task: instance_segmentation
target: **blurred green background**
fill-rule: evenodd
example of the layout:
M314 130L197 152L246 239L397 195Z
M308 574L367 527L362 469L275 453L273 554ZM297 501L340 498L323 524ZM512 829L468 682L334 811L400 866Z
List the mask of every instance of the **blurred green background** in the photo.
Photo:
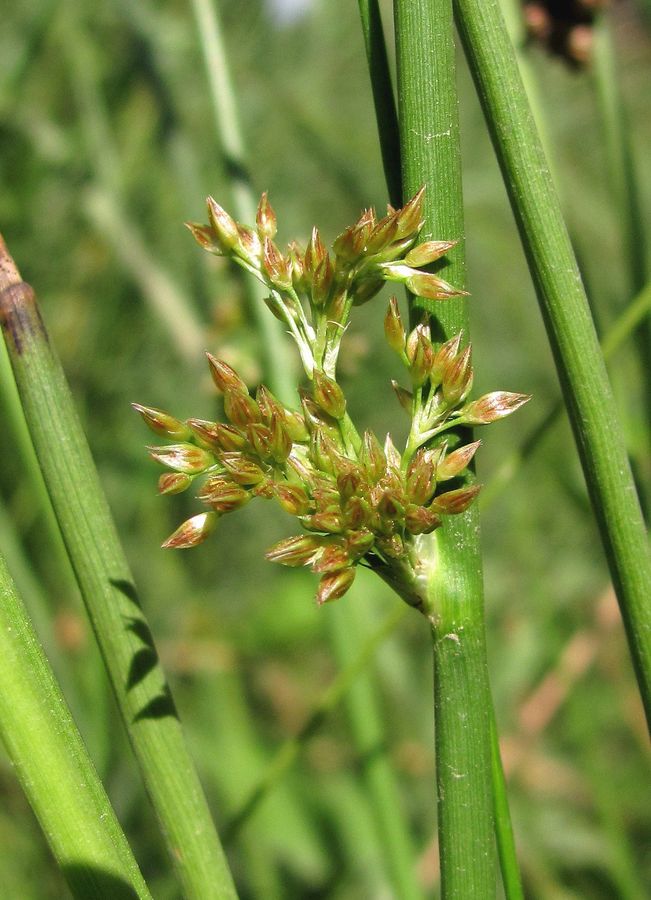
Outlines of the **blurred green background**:
M143 449L152 439L128 405L134 400L184 417L217 417L218 405L203 359L204 348L231 361L254 384L265 375L240 275L199 250L181 223L203 219L207 193L231 209L232 181L223 157L191 2L37 0L4 6L0 48L0 227L25 279L36 288L50 335L63 361L218 824L235 814L282 742L296 733L327 686L399 601L368 574L341 602L316 610L313 575L268 565L262 553L294 524L262 501L226 519L205 546L183 553L162 553L159 544L197 505L191 497L157 498L158 470ZM642 898L651 884L648 738L616 607L568 425L564 421L546 434L483 515L489 660L527 895L533 898ZM410 612L381 646L354 693L320 723L293 766L226 848L243 898L388 898L394 896L377 823L373 777L379 762L398 785L396 817L407 823L425 896L435 896L438 888L430 650L423 622ZM253 188L270 192L283 240L305 240L316 223L329 242L369 204L382 210L387 200L357 7L354 2L250 0L219 5ZM28 605L155 898L178 896L62 552L53 532L5 389L0 396L0 547ZM461 58L459 78L473 340L478 392L498 388L533 393L533 403L486 433L477 468L485 484L552 406L560 392L521 248L468 73ZM642 286L647 258L639 227L632 261L610 133L604 120L604 77L595 66L578 72L535 48L525 51L527 67L599 328L605 331ZM609 35L617 56L617 79L642 221L651 207L650 21L646 3L615 3ZM388 383L401 372L381 336L384 302L381 297L361 309L343 345L343 379L356 422L402 439L406 426ZM6 760L0 756L0 878L6 898L56 898L66 890ZM632 338L612 360L611 371L642 489L648 491L648 399L639 342ZM370 724L360 735L359 699Z

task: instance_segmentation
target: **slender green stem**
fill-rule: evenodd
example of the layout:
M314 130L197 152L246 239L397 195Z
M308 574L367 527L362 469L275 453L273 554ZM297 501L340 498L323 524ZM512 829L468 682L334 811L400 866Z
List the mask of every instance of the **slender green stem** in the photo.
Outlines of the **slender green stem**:
M225 841L231 841L251 817L268 794L273 790L296 760L305 745L321 725L327 716L339 703L355 680L368 664L379 646L391 634L407 612L407 607L401 605L391 612L376 630L367 637L357 655L339 672L330 685L316 702L299 731L281 745L259 782L251 791L237 813L232 818L225 833Z
M360 14L373 96L385 178L391 203L397 208L402 204L402 193L398 120L388 61L387 52L378 0L358 0Z
M25 608L14 587L4 561L0 556L0 733L13 767L74 896L78 898L149 898L150 894L140 872L34 631Z
M195 770L187 750L174 704L119 541L59 360L51 347L31 288L23 282L4 244L0 241L0 320L33 442L86 607L104 659L124 722L172 859L188 898L233 898L236 892Z
M455 0L457 21L516 218L548 332L588 486L621 609L647 719L651 725L651 606L648 602L648 591L651 580L651 553L620 426L618 414L578 269L564 222L497 0Z
M238 220L251 226L255 220L256 204L245 159L245 151L220 23L215 0L192 0L193 8L211 95L218 139L221 145L225 166L231 182L233 209ZM262 300L268 291L248 278L246 290L250 293L251 311L260 336L265 378L272 391L285 403L295 403L295 386L292 368L288 363L284 337L280 323L270 314Z
M436 743L442 897L467 899L492 897L495 887L494 821L491 788L490 690L488 681L483 610L483 592L477 511L472 506L466 514L454 517L430 536L427 549L429 570L428 601L434 649ZM409 197L424 183L427 187L424 211L426 238L458 240L445 275L456 286L463 288L465 267L463 215L452 15L450 0L394 0L403 191ZM468 327L468 312L464 298L436 304L416 301L436 313L437 339L445 339Z
M508 802L508 795L504 769L502 764L496 720L493 707L491 707L491 740L493 751L491 755L494 811L495 815L497 846L504 890L506 900L524 900L524 894L517 859L515 841Z

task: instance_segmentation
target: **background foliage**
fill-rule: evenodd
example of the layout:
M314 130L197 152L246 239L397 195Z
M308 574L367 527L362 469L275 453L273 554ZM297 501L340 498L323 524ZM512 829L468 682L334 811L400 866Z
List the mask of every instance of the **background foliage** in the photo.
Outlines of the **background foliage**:
M229 209L230 173L222 159L191 4L102 0L91 8L75 0L41 0L4 11L0 50L0 223L13 255L39 296L51 336L63 360L219 825L234 815L282 741L296 732L349 653L332 638L341 619L358 647L397 602L371 577L340 603L315 610L312 577L265 564L262 551L291 530L291 522L259 502L229 518L215 539L188 553L162 553L158 545L195 506L187 497L159 499L154 492L158 470L142 450L149 437L128 406L133 399L184 416L214 417L218 409L201 350L225 356L255 383L260 376L259 353L240 277L198 249L181 222L203 219L203 199L209 192ZM532 897L640 898L651 880L648 746L642 714L611 589L568 426L564 422L549 432L483 516L489 657L525 881ZM386 730L363 755L350 736L351 707L340 705L307 743L298 761L227 847L243 896L347 898L391 896L365 780L373 756L390 759L417 850L421 883L431 893L437 883L429 643L416 615L405 616L370 666ZM305 239L316 222L330 240L369 203L383 209L386 197L356 4L249 2L222 5L224 31L256 193L268 189L280 223L280 239ZM173 897L175 890L59 544L53 535L20 429L3 398L0 434L0 546L30 607L81 728L155 897ZM499 387L535 395L519 415L490 430L478 462L484 483L554 403L559 390L516 232L469 77L461 63L460 85L469 273L478 392ZM560 187L599 325L606 330L638 288L630 268L594 73L575 72L536 49L529 54ZM362 425L402 435L406 423L387 386L399 368L381 339L384 304L380 298L359 310L342 353L353 415ZM621 2L612 20L620 80L642 213L651 209L649 85L651 38L645 5ZM0 872L7 896L58 898L65 889L7 764L0 757ZM641 483L648 493L648 405L635 340L612 358L611 371Z

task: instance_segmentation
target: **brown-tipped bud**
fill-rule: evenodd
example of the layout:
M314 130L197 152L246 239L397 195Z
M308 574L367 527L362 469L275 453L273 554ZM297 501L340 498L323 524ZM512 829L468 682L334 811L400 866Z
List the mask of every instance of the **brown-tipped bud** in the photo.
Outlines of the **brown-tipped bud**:
M406 278L405 283L408 289L417 296L428 299L439 300L443 300L459 296L468 296L468 292L454 287L434 274L422 272L418 272Z
M293 410L285 409L284 423L291 440L296 443L308 443L310 435L304 417L298 412Z
M148 447L147 449L151 457L161 464L175 471L190 475L200 474L216 463L212 454L201 448L189 443L176 444L157 447Z
M469 425L485 425L509 415L525 404L531 399L531 395L500 391L496 391L485 395L465 406L458 422Z
M423 224L422 213L422 206L425 189L424 185L411 200L401 209L397 213L397 224L396 239L402 238L419 232Z
M207 197L208 216L217 240L227 253L237 246L239 239L238 225L235 221L212 197Z
M294 288L297 292L301 293L306 291L308 287L308 280L306 276L304 261L304 253L296 242L291 242L288 246L288 256L291 275Z
M217 240L214 229L212 227L186 221L185 225L202 248L216 255L221 256L225 255L225 249L223 244Z
M260 423L254 423L246 426L246 432L249 443L251 447L259 457L266 460L271 456L271 452L270 448L272 435L270 429L266 426Z
M231 478L239 484L248 485L255 485L265 480L266 476L264 472L257 463L250 458L240 453L223 453L220 457L221 462Z
M183 522L162 545L162 549L187 549L201 544L215 529L219 516L214 512L207 512L198 514Z
M456 477L468 467L482 441L476 441L455 449L439 462L437 469L437 480L442 481Z
M323 540L313 535L301 535L284 539L265 552L265 556L267 560L291 567L297 567L311 564L322 551L323 547Z
M344 529L344 525L342 515L340 510L333 508L320 511L309 517L304 523L310 530L334 534L341 533Z
M441 518L433 511L422 506L414 505L409 505L405 512L405 526L408 532L413 535L424 534L429 534L441 525Z
M269 237L265 237L263 248L263 269L270 282L276 287L282 290L288 290L293 286L292 275L289 260L282 255L275 244Z
M375 226L369 236L366 245L367 253L373 255L380 254L394 242L398 229L398 222L395 214L389 214L381 219Z
M320 237L318 229L314 226L311 237L305 252L304 261L304 267L306 272L312 277L319 265L327 255L326 249Z
M357 494L363 481L361 471L357 470L357 467L352 467L337 476L337 485L339 493L344 502Z
M433 512L440 514L450 515L463 513L471 504L481 490L481 485L474 484L468 486L447 492L435 498L429 508Z
M385 473L387 462L386 457L378 440L374 433L369 430L365 430L363 437L362 446L359 458L361 464L369 478L370 481L377 482Z
M209 365L212 379L218 389L223 393L229 389L239 390L248 393L248 389L246 384L233 368L224 361L219 359L208 352L206 354Z
M335 419L340 419L344 416L346 409L346 400L342 390L336 381L328 376L319 369L314 370L313 394L314 400L323 411Z
M264 421L267 425L271 425L272 421L276 418L284 416L285 410L283 406L265 385L260 385L257 389L255 397L257 404Z
M192 427L201 435L205 435L206 440L210 439L220 450L228 452L241 450L248 446L248 442L244 433L239 429L231 425L220 423L215 423L213 427L204 426L203 431L199 429L196 424L198 420L188 420L193 423Z
M367 529L362 529L348 532L346 536L346 541L349 554L354 558L357 559L366 554L372 548L375 541L375 535Z
M416 268L420 268L429 264L441 258L459 242L456 241L427 241L411 249L405 258L405 263L410 266Z
M404 521L404 516L405 508L398 497L391 491L387 490L382 493L377 506L377 510L382 519L394 521Z
M223 513L231 512L244 506L250 499L250 494L242 487L228 478L221 476L216 476L207 481L198 494L198 498L213 508L216 512Z
M169 472L161 475L158 481L158 491L161 495L174 494L180 493L186 490L193 482L193 477L179 472Z
M207 420L193 419L189 419L186 423L194 438L199 444L210 449L222 449L215 439L216 431L218 423L212 422Z
M226 416L233 425L242 427L252 423L260 421L260 412L256 402L248 393L237 389L227 389L224 394L224 411Z
M431 383L434 388L441 383L445 369L457 356L463 335L463 331L456 335L441 345L435 354L430 376Z
M406 334L399 311L397 298L393 295L389 301L387 312L384 321L384 329L387 342L392 349L401 355L404 351L405 347Z
M327 253L315 269L312 280L312 289L311 294L312 302L315 307L323 307L329 300L334 280L334 269L329 256Z
M396 534L385 537L378 537L376 540L376 545L382 554L391 558L399 558L405 555L405 550L404 544L400 536Z
M317 428L312 436L310 447L310 458L316 468L322 472L332 475L336 474L337 463L339 454L336 446L330 437L326 434L324 430Z
M266 237L272 239L275 237L277 230L277 222L276 215L269 201L266 190L261 196L257 209L256 218L256 223L259 236L262 241Z
M384 452L387 462L387 466L389 470L393 469L396 473L400 471L402 463L402 456L394 444L390 434L387 433L384 444Z
M409 498L415 504L422 505L428 502L432 497L436 488L437 475L435 454L430 450L420 449L414 455L407 470L406 492Z
M402 387L394 380L392 380L391 384L401 406L410 416L412 412L413 400L413 394Z
M284 510L292 515L299 516L305 516L310 512L311 506L310 498L304 488L299 485L284 483L276 483L274 486L274 494L277 499Z
M355 577L355 570L352 566L337 572L325 575L320 580L315 602L320 606L327 602L341 598L350 589Z
M449 406L453 406L463 401L468 395L472 387L473 377L473 371L471 358L472 350L469 344L462 353L445 366L442 377L442 391L444 400Z
M275 418L270 425L271 437L269 449L271 457L277 462L281 463L285 462L292 450L293 442L283 416L283 418Z
M419 325L411 334L407 343L407 354L410 360L409 373L414 386L419 387L423 385L430 375L434 360L434 349L428 333L430 329L424 325ZM414 334L415 339L411 341Z
M344 512L345 516L345 521L347 529L357 530L370 523L376 515L367 501L361 497L355 495L350 497L346 503Z
M325 546L322 553L315 561L312 565L312 571L319 574L327 574L337 572L350 566L351 560L346 546L342 543L331 542Z
M263 250L262 243L256 231L247 226L238 224L238 242L235 248L237 254L257 269L260 265Z
M351 226L335 238L333 245L333 250L337 258L345 262L355 262L358 258L355 239L356 233L356 226Z
M150 408L136 403L131 403L132 408L138 412L147 426L155 433L161 436L182 440L186 440L191 436L191 432L187 425L174 417L160 410L154 408Z

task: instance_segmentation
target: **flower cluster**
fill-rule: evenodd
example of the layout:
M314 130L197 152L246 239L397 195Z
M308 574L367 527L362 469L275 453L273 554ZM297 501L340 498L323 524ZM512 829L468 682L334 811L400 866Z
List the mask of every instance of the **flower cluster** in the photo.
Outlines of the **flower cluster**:
M310 386L300 391L301 412L286 407L263 385L252 397L242 378L226 363L208 354L212 377L223 398L226 423L191 419L183 422L162 411L134 404L149 428L174 443L149 448L150 455L169 470L158 482L162 494L182 492L200 478L198 497L208 509L184 522L164 543L164 548L187 548L201 543L214 529L220 516L246 505L254 496L273 500L299 520L304 533L282 541L267 551L267 559L290 566L308 566L320 576L317 599L319 604L342 596L354 581L356 565L363 563L376 569L386 578L407 583L417 570L417 537L439 528L445 516L464 512L480 489L459 479L473 458L479 441L450 447L441 434L456 425L483 425L509 414L529 399L526 395L498 392L468 401L473 378L470 347L461 348L461 334L436 349L425 321L406 334L394 297L385 316L385 336L408 370L410 390L393 383L399 400L412 419L405 449L401 454L388 435L382 444L370 430L359 436L346 410L346 399L334 375L338 349L352 307L369 299L387 280L401 282L420 295L440 299L459 293L437 276L419 269L451 248L451 242L416 242L421 226L422 191L401 210L391 210L378 222L371 210L336 239L331 257L315 229L305 252L292 243L283 255L272 241L276 231L275 216L264 194L258 209L256 231L237 223L211 199L208 203L210 226L190 226L200 244L215 253L227 255L258 277L270 289L269 307L287 324L299 348Z

